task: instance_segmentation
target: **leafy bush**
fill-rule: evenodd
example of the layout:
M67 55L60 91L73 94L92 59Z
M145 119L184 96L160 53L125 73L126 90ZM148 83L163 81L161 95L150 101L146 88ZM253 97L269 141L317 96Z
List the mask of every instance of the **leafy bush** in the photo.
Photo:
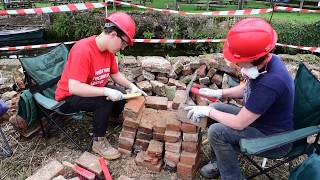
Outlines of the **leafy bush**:
M197 16L183 16L171 14L163 14L159 12L142 12L134 11L130 13L135 20L137 26L135 38L179 39L208 39L206 38L218 39L225 38L228 31L235 22L244 17L219 17ZM75 13L51 14L52 24L47 33L47 39L54 42L61 41L67 41L76 40L96 34L98 34L102 31L104 12L95 10ZM279 43L295 45L313 46L320 47L320 21L315 23L307 24L291 21L290 22L277 20L273 20L272 24L278 33ZM221 51L223 43L193 43L191 44L158 44L146 45L138 44L125 50L123 54L133 53L137 50L142 47L147 47L157 51L170 54L171 51L176 51L175 53L182 49L181 53L188 55L196 55L204 53L217 52ZM276 48L279 53L287 52L296 54L297 50L285 48ZM138 53L142 51L136 51Z

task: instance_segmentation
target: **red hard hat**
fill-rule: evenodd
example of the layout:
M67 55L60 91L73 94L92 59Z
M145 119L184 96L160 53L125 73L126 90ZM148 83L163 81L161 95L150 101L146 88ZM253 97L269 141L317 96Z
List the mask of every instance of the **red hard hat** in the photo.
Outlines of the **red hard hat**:
M223 53L226 59L232 62L250 62L259 58L267 54L275 47L277 40L277 34L270 24L264 20L260 18L248 18L240 21L233 26L228 33L224 46Z
M135 34L135 23L133 19L128 14L121 12L115 12L117 13L113 13L105 19L106 22L110 22L114 23L117 27L125 33L129 40L129 45L133 46L133 38Z

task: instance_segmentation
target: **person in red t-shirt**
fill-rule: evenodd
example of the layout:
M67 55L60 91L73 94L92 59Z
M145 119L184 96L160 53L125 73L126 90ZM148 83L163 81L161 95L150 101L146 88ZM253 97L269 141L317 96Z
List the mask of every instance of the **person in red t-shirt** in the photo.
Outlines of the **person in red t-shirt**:
M66 113L70 112L83 111L93 112L93 141L92 150L110 160L119 158L120 154L118 150L112 147L105 137L107 126L107 122L110 116L119 116L124 107L123 93L119 90L112 88L106 87L109 77L116 83L126 88L129 88L131 93L139 92L146 96L146 93L130 82L119 72L117 62L114 54L129 45L133 46L133 39L135 32L135 22L128 14L120 12L116 12L107 17L103 32L97 36L93 36L80 40L74 45L70 51L69 56L60 80L59 80L55 94L55 98L58 102L63 100L66 102L60 109Z

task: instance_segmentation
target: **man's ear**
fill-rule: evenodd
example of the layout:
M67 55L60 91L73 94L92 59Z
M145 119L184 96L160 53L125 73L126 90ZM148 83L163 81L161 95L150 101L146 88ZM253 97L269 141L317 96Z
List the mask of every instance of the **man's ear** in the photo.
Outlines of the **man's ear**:
M117 32L115 31L113 31L108 34L112 36L117 36Z

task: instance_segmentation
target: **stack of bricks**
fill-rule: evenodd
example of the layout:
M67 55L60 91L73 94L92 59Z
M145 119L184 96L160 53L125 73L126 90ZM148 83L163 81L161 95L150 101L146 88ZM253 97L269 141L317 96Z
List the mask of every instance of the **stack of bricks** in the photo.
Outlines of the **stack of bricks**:
M166 164L166 168L173 169L171 170L176 169L177 165L179 162L179 160L181 152L182 136L181 129L181 122L176 119L175 117L167 119L166 122L166 126L164 138L165 144L165 155L164 160Z
M120 132L118 150L123 154L131 155L133 148L137 131L138 128L142 117L145 106L145 98L141 96L141 97L134 98L129 100L126 104L123 113L124 119L122 131Z
M152 130L155 118L154 118L157 113L157 111L153 109L147 108L146 108L143 113L142 118L139 125L136 137L136 142L135 140L134 146L135 154L141 151L146 151L149 145L150 141L153 137L153 132Z
M148 99L153 97L148 96L146 104L147 108L141 107L144 106L144 102L139 99L135 100L130 100L125 107L123 128L119 138L119 149L122 153L131 154L133 149L135 154L137 154L135 161L137 165L145 166L150 170L154 172L159 172L164 164L166 169L177 171L178 176L182 179L193 179L198 165L199 157L199 149L201 140L200 131L200 127L195 125L179 121L177 111L162 110L162 106L152 105ZM159 104L159 99L152 102Z
M159 141L155 140L151 140L148 147L146 151L140 151L137 155L135 160L136 164L141 166L145 166L151 171L156 172L160 172L163 164L163 159L162 161L163 153L163 143Z
M177 172L179 177L183 179L193 179L193 178L198 167L200 151L201 139L200 128L192 124L186 123L182 123L181 128L183 138L182 145L182 150L179 163L177 165Z

